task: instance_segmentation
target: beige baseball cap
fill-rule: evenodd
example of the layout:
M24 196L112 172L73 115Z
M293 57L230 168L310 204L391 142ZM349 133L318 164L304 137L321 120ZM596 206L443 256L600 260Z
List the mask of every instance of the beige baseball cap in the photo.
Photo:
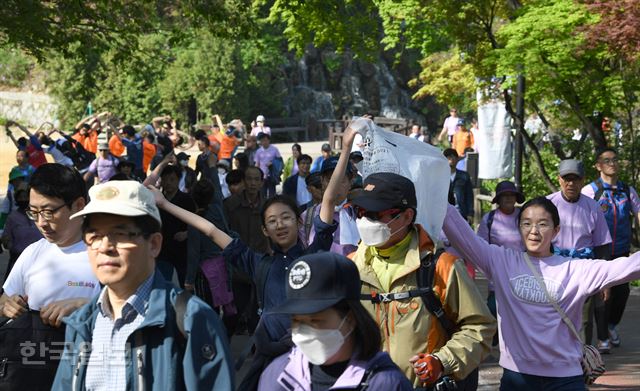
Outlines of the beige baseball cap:
M132 217L148 215L152 217L160 223L162 223L158 207L156 205L153 193L139 182L131 180L123 181L111 181L91 187L89 191L90 202L85 206L83 210L71 216L71 219L81 216L97 213L101 213Z

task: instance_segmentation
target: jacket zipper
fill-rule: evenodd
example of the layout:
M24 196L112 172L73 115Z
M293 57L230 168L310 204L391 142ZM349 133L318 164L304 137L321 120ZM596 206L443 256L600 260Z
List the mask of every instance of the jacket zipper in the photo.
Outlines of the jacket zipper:
M86 351L80 351L79 357L74 370L73 375L72 381L72 385L71 389L76 391L77 387L77 382L79 377L80 367L83 361L85 355L87 354Z
M138 348L137 351L137 367L138 385L137 389L140 390L144 390L144 386L143 365L143 355L142 348Z

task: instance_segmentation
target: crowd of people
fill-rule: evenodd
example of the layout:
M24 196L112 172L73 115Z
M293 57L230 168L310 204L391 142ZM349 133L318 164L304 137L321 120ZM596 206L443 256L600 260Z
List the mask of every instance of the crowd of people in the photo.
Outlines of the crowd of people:
M373 122L367 116L352 121L344 132L338 155L325 143L315 160L296 142L285 162L261 114L248 128L239 118L226 123L216 114L211 125L187 135L170 116L157 117L144 126L131 126L109 111L81 119L70 135L51 127L34 131L9 120L6 131L18 149L2 208L3 244L10 256L0 303L0 383L12 389L99 390L151 389L238 390L475 390L478 386L478 367L496 345L500 346L501 390L585 390L585 383L596 377L582 368L583 346L591 344L595 319L598 352L605 354L623 343L618 329L629 294L629 280L640 278L640 255L631 254L632 221L640 216L640 200L635 190L618 179L620 165L615 149L598 150L596 167L601 176L585 186L585 169L579 160L563 160L558 167L559 193L526 198L509 180L496 185L493 210L483 216L476 234L471 227L474 213L473 188L464 157L474 149L475 120L469 130L453 108L438 137L447 147L442 152L451 172L443 231L436 238L416 222L418 203L415 183L398 173L380 172L363 177L361 163L366 156L363 135ZM238 334L251 334L250 343L240 355L231 353L228 342ZM473 279L478 269L490 280L488 298L482 297ZM430 143L417 124L407 136L411 143ZM247 365L246 377L236 380L236 371ZM188 152L196 144L200 154L192 159Z

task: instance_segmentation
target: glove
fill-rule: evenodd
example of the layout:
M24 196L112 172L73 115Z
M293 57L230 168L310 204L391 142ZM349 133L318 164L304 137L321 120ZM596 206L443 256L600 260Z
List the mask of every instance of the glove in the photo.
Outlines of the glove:
M423 354L419 354L416 361L413 364L414 371L422 383L423 382L428 387L434 384L443 374L443 367L441 362L436 356Z

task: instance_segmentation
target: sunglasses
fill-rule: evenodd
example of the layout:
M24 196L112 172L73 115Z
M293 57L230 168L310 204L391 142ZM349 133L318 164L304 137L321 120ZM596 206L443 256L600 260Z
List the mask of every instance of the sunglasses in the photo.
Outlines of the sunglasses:
M368 211L362 208L356 207L354 206L352 209L356 218L361 218L365 217L373 221L377 221L381 219L386 216L390 216L395 217L403 211L397 208L384 210L378 212Z

